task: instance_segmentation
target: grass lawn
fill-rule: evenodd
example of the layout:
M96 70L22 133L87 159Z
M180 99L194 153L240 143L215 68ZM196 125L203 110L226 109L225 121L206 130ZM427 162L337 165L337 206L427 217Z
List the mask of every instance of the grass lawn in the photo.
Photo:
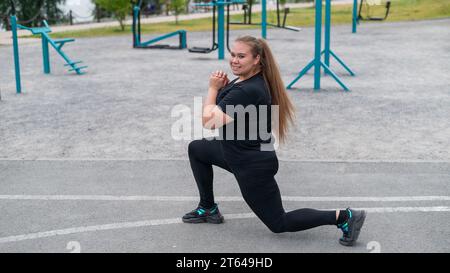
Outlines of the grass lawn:
M445 18L450 17L450 0L391 0L391 8L390 13L386 21L388 22L401 21L410 21L430 19ZM211 18L200 19L181 21L177 24L170 22L150 24L142 24L142 34L165 33L183 29L189 32L198 31L206 31L211 30ZM63 38L74 37L72 38L124 35L130 35L131 30L131 26L127 26L124 32L117 27L109 27L86 30L70 31L52 34L52 37L59 38ZM314 6L307 8L302 8L292 9L287 18L287 25L302 27L313 26L314 22ZM332 8L332 24L351 24L352 5L339 5ZM384 15L384 8L371 8L371 14L376 17ZM259 26L246 26L232 25L231 29L252 29L259 28ZM276 22L276 13L272 11L268 13L268 21L272 22ZM252 16L252 22L260 22L260 13L254 13ZM242 20L242 15L233 15L231 21L237 21Z

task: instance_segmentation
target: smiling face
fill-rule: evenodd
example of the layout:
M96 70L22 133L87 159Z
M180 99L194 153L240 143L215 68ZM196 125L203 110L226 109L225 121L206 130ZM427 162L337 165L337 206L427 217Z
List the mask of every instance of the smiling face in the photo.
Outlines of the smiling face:
M238 76L242 80L246 79L250 77L260 70L260 57L258 54L255 58L251 51L251 47L243 42L235 42L231 49L231 56L229 60L231 69L234 75Z

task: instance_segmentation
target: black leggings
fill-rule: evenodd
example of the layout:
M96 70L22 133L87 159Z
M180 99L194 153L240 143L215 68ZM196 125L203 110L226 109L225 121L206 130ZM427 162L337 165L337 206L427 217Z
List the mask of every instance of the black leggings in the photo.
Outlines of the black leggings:
M280 192L274 177L278 169L278 162L269 162L270 166L257 166L241 168L237 165L231 167L225 160L222 147L220 141L202 139L193 141L189 144L188 151L190 163L200 194L200 207L209 208L214 205L213 184L213 165L220 167L234 174L236 178L243 197L245 201L260 220L274 233L293 232L312 228L324 225L336 225L336 211L321 211L307 208L294 210L286 213L283 207Z

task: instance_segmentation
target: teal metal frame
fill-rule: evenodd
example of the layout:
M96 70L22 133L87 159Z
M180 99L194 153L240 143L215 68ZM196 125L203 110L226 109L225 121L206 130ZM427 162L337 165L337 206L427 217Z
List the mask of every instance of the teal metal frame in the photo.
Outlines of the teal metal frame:
M48 34L51 30L48 24L44 19L43 23L44 27L35 28L31 28L23 26L17 23L17 19L15 16L11 16L11 23L13 35L13 40L15 55L17 55L17 63L18 61L18 44L17 29L21 29L30 31L34 35L40 35L41 39L43 58L43 68L45 74L51 74L50 64L49 43L56 51L66 62L65 66L70 66L69 71L75 71L79 75L86 73L81 70L86 68L89 66L77 66L83 61L72 61L62 49L63 46L67 43L76 41L73 39L67 39L53 40Z
M203 3L195 4L195 6L203 7L206 6L217 6L218 18L218 23L217 25L218 29L217 34L218 32L218 58L219 60L223 60L225 55L225 30L224 32L225 26L225 5L237 4L241 4L245 3L245 1L237 0L233 0L229 1L216 1L209 3Z
M359 24L359 20L357 12L358 8L358 0L353 0L352 18L352 33L356 33L357 31L357 25Z
M261 0L261 4L262 12L261 18L262 22L261 23L261 34L262 38L267 39L267 5L266 0Z
M134 46L137 48L172 48L173 47L168 47L164 45L159 46L155 45L155 47L150 47L150 45L151 45L165 39L169 38L173 36L177 36L177 34L180 38L180 46L177 47L177 49L183 49L187 47L186 40L186 31L182 30L179 30L174 32L166 34L142 43L138 43Z
M133 47L136 48L153 49L151 48L164 49L183 49L187 48L187 35L185 30L180 30L160 36L145 42L141 42L141 31L140 16L140 12L141 0L138 4L134 5L133 10L133 23L132 27L133 37ZM169 38L173 36L179 35L179 46L159 45L153 45L153 44L165 39Z
M331 40L330 35L331 37L331 0L326 0L325 15L325 27L324 50L320 53L325 56L324 57L324 64L330 68L330 56L332 56L344 69L348 71L348 72L351 76L355 76L354 72L330 49Z
M290 26L286 26L286 21L287 15L286 8L284 14L283 24L280 24L280 18L279 1L277 0L277 24L275 24L267 22L267 1L265 0L261 0L261 23L252 23L251 20L251 7L254 5L249 5L249 9L248 14L249 19L248 23L246 19L247 17L247 13L244 9L244 21L242 22L232 22L229 24L240 25L260 25L261 27L261 37L265 39L267 38L267 28L268 26L278 28L294 31L298 32L302 29L296 27ZM241 3L244 4L246 3Z
M21 81L20 62L19 53L18 41L17 28L17 18L15 15L11 15L13 16L10 16L11 28L12 28L13 48L14 61L15 69L16 91L17 94L20 94L22 92Z
M291 89L294 84L312 68L314 67L314 90L320 90L321 72L321 68L324 68L325 74L330 74L333 78L345 91L349 91L348 87L344 84L336 74L330 69L329 65L330 55L332 55L352 76L355 75L345 64L342 60L337 57L335 53L330 49L330 40L331 18L331 0L326 0L325 40L325 49L323 52L321 49L322 31L322 1L316 1L315 10L315 55L313 60L309 63L300 71L298 75L287 87L287 89ZM325 55L325 62L326 63L322 62L321 55Z
M358 0L354 0L353 2L352 19L352 33L356 33L357 31L357 26L361 20L368 21L381 21L386 20L389 14L391 3L390 1L386 1L385 10L386 8L385 15L382 17L370 17L369 15L364 18L361 14L362 10L363 0L360 0L359 9L358 6Z

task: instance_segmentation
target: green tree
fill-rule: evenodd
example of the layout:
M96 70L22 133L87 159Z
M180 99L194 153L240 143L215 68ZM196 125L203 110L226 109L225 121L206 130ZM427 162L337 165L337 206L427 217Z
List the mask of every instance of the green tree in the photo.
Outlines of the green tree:
M67 1L65 0L13 0L16 8L16 14L20 24L32 27L40 26L43 19L46 19L51 25L68 19L64 12L58 7L63 4ZM11 11L11 5L9 0L0 0L0 14L3 26L9 30L9 26L8 17Z
M179 14L181 14L185 9L185 1L187 0L171 0L169 6L170 11L174 12L176 24L178 25L178 18Z
M66 14L58 7L64 4L65 4L66 0L45 0L44 3L43 7L43 11L47 20L49 24L55 24L63 21L67 21L67 14Z
M125 29L125 20L127 16L131 13L132 7L130 0L94 0L95 5L96 4L101 8L108 12L111 12L113 16L119 23L122 31L126 30Z
M3 28L10 30L9 29L8 20L8 16L10 12L10 6L8 2L6 1L0 1L0 27Z
M93 17L94 15L94 20L98 21L96 22L101 22L101 19L104 18L108 18L112 17L112 13L105 10L98 6L100 5L96 4L95 3L95 7L93 11L92 12Z

